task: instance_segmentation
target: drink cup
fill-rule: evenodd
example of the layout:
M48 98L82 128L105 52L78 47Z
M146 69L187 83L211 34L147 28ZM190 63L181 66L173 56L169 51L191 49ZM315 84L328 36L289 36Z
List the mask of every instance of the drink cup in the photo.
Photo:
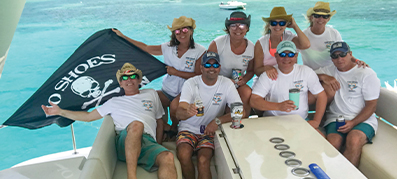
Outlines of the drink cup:
M295 88L291 88L293 89L289 89L289 100L293 101L295 106L296 106L296 110L300 109L299 108L300 91L300 89L296 88Z

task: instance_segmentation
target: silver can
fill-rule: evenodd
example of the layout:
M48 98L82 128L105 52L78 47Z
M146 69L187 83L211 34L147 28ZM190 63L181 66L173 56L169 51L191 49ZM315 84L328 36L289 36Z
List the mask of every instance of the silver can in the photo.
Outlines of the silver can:
M242 70L240 69L232 69L232 80L235 81L235 87L237 88L240 86L236 84L239 80L239 79L242 75Z

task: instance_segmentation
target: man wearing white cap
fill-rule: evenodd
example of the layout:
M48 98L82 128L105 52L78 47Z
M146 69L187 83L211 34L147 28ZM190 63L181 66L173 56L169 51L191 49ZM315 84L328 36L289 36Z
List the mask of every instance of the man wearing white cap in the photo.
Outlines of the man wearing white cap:
M291 41L282 41L277 47L275 55L278 64L274 66L279 74L276 80L272 80L266 75L261 75L256 83L253 87L253 90L250 102L253 108L264 111L264 116L274 116L294 114L298 114L304 119L306 119L308 115L308 94L309 90L316 98L316 112L313 119L308 121L311 126L317 130L320 124L322 118L325 111L327 99L323 87L322 87L316 74L313 70L306 66L296 64L298 55L295 44ZM299 105L295 106L293 101L289 100L289 89L297 88L300 94L299 99Z
M118 159L127 163L127 169L128 179L136 179L136 169L138 165L147 171L152 172L158 170L158 178L176 178L176 171L173 154L161 145L162 137L162 118L164 111L158 95L155 90L149 89L139 90L139 85L142 81L142 71L136 68L131 63L125 63L121 69L117 71L116 76L121 88L125 91L125 96L113 97L91 112L79 111L71 111L62 109L57 105L50 102L52 107L41 105L46 115L59 115L74 120L88 122L97 120L108 114L112 116L115 126L116 134L116 149Z

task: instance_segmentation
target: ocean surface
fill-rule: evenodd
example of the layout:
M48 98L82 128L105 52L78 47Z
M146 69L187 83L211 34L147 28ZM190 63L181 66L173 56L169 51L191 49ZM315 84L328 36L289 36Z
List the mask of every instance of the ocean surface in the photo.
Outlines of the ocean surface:
M55 0L27 0L10 48L0 83L0 123L6 121L47 79L90 35L102 29L116 27L129 37L151 45L157 45L169 40L170 32L165 25L171 25L174 18L184 15L195 19L197 26L194 32L195 41L207 47L215 37L225 34L223 31L225 18L229 16L232 11L218 9L220 1L208 0ZM397 51L397 0L334 0L330 2L332 10L337 10L336 14L328 23L340 32L344 40L350 45L355 57L368 63L376 72L381 81L383 88L385 81L393 82L397 77ZM41 129L32 130L16 127L8 127L0 129L0 170L8 168L23 161L44 155L73 149L70 127L61 128L56 125L52 125ZM261 37L264 23L260 17L268 17L272 8L276 6L284 6L288 14L292 13L296 21L302 30L308 27L303 16L309 8L314 6L316 1L288 0L244 0L247 4L245 12L252 16L250 29L247 35L248 39L255 43L257 39ZM92 145L101 123L101 119L92 123L74 122L77 148L87 147ZM161 89L161 78L144 87L157 89Z

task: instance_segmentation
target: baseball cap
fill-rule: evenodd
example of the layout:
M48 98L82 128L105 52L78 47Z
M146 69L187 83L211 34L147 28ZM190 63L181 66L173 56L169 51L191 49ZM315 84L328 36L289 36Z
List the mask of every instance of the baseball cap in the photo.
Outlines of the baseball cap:
M285 51L290 51L294 53L296 53L297 52L296 47L294 43L295 42L289 41L283 41L279 43L277 47L277 53L281 53Z
M333 54L335 51L348 52L350 51L350 49L349 45L345 42L336 42L331 45L330 54Z
M220 62L219 55L217 53L213 52L207 52L203 55L202 60L202 65L206 64L210 59L215 59L219 64Z

